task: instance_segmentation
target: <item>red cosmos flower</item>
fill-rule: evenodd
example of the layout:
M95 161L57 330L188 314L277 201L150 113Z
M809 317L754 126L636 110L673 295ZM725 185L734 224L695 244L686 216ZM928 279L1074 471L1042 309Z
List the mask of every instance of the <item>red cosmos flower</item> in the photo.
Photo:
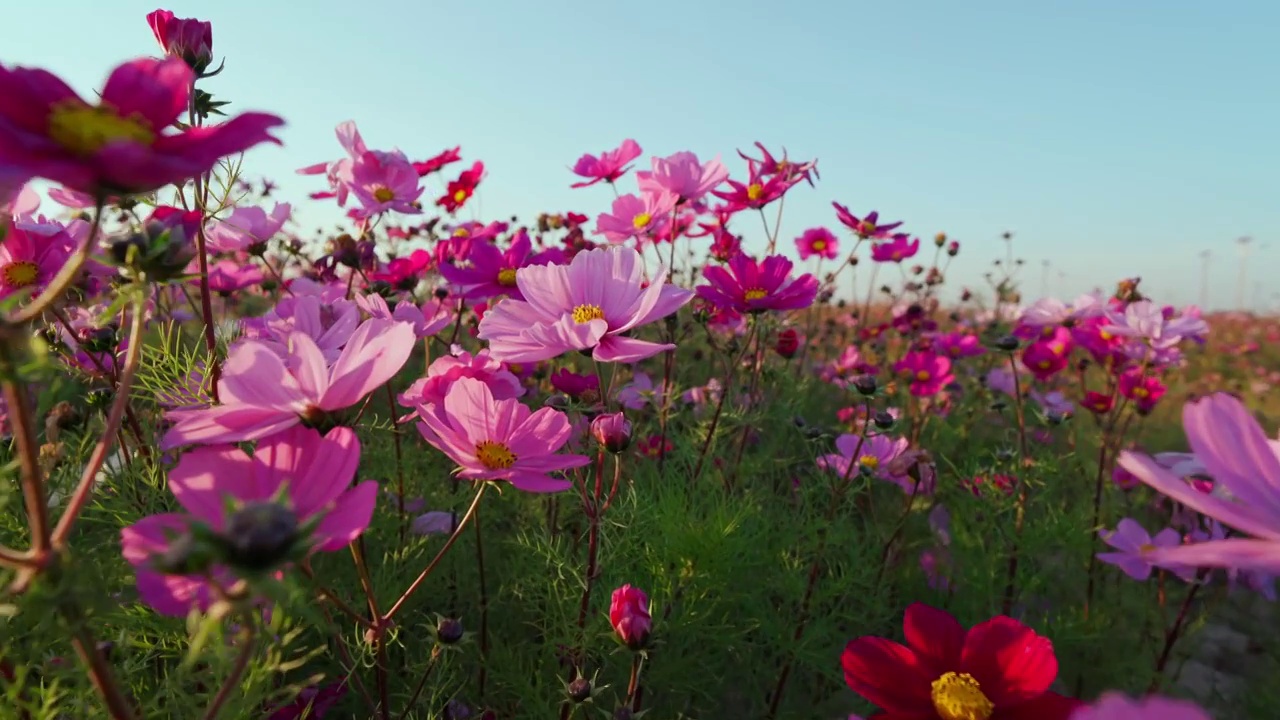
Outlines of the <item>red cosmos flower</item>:
M411 163L420 178L438 171L448 165L461 160L460 151L460 145L453 148L446 150L435 156L425 161Z
M775 342L774 350L782 357L788 359L793 358L798 351L800 344L800 337L798 332L793 328L784 328L778 332Z
M952 615L930 606L914 602L904 613L905 646L881 637L862 637L851 640L840 659L848 686L881 709L873 718L884 720L1065 720L1083 703L1048 691L1059 670L1050 641L1012 618L998 615L966 631Z
M462 172L457 180L448 183L446 194L436 200L436 205L443 207L448 213L453 213L458 209L472 196L484 173L484 164L480 161L476 161L471 168Z
M1096 414L1102 415L1110 412L1113 406L1113 398L1109 395L1095 391L1088 391L1081 402L1082 406Z

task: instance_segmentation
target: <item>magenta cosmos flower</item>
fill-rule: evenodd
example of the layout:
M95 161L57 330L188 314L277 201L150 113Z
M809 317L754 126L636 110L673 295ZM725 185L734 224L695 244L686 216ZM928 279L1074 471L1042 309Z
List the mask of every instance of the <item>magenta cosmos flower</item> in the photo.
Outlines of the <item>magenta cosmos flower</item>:
M1157 696L1152 696L1139 700L1132 699L1119 692L1109 692L1102 695L1096 703L1077 710L1070 716L1070 720L1212 720L1211 716L1200 707L1188 701Z
M671 213L677 202L677 196L660 188L647 191L638 196L632 194L622 195L614 200L610 212L598 215L595 232L604 236L610 243L621 243L633 238L641 239L652 236L668 225L671 219Z
M468 377L461 377L450 386L441 406L434 409L420 408L418 428L426 441L443 452L458 465L457 476L471 480L506 480L519 489L531 492L559 492L572 486L570 481L552 478L550 473L583 466L591 462L587 456L556 453L568 442L573 429L566 414L547 406L533 412L517 399L496 400L487 383Z
M416 342L412 327L406 323L369 319L356 329L333 364L329 367L316 343L306 334L294 332L286 340L294 369L289 368L273 346L259 341L246 341L233 348L227 356L218 385L219 406L171 411L165 417L175 424L160 440L163 450L186 444L212 444L260 439L299 424L323 422L328 414L351 406L395 375L408 359Z
M891 470L894 461L907 451L909 443L905 438L892 438L882 435L871 435L864 438L853 434L843 434L836 439L836 454L827 454L817 458L817 463L820 468L830 471L841 477L851 477L860 472L865 473L870 476L892 481L896 479Z
M175 17L171 11L158 9L145 16L159 44L166 54L183 60L196 72L203 72L212 61L213 48L212 23L205 21Z
M579 158L572 169L572 173L590 180L571 184L570 188L581 188L590 186L600 182L614 183L632 167L628 164L640 156L642 149L633 139L625 139L617 149L602 152L598 157L586 153Z
M758 262L745 254L740 253L729 260L725 267L710 265L703 268L703 275L708 284L696 287L697 296L719 308L745 313L757 313L772 310L792 310L805 308L812 304L818 291L818 281L809 273L794 279L789 278L793 263L782 255L769 256Z
M919 238L911 239L906 234L896 234L889 241L872 244L872 259L877 262L901 262L916 255L920 246Z
M504 364L490 357L488 350L481 350L474 356L455 344L450 355L438 358L427 369L426 376L415 381L399 396L398 401L401 405L413 408L438 406L442 404L451 386L462 377L479 380L487 385L496 401L521 397L525 392L525 388L517 376L505 368ZM416 412L407 417L416 416Z
M473 242L466 257L466 264L462 266L444 263L439 266L440 273L446 280L460 289L463 299L481 299L505 295L517 300L524 300L516 281L516 274L519 269L531 264L539 264L540 257L532 254L532 243L528 234L523 232L516 235L507 251L500 250L496 245L489 241Z
M184 61L175 57L162 60L144 58L122 64L111 73L96 105L84 101L61 79L42 69L0 67L0 163L15 165L36 176L56 181L72 189L99 196L108 192L140 193L179 183L211 169L220 158L244 151L263 142L280 142L267 131L283 124L281 117L260 113L244 113L218 125L190 128L169 135L164 132L187 110L194 74Z
M485 314L478 327L478 338L488 341L492 357L507 362L534 362L554 358L570 350L593 350L592 357L601 362L637 362L675 347L626 336L629 331L672 314L693 298L691 292L667 283L664 268L646 286L639 252L622 246L578 252L568 265L525 266L517 271L517 285L526 300L504 299Z
M906 354L894 367L895 371L906 374L910 382L909 392L918 397L928 397L936 394L954 379L951 369L951 362L948 358L931 352L914 351Z
M1183 420L1188 442L1196 458L1214 479L1222 492L1205 493L1150 457L1125 450L1120 456L1119 465L1138 479L1184 506L1250 536L1194 543L1175 548L1151 548L1142 554L1151 564L1227 568L1280 574L1280 441L1270 440L1247 408L1234 396L1218 393L1186 404L1183 411Z
M835 259L839 253L839 240L829 229L822 227L816 227L807 230L794 240L801 260L806 260L814 256L826 259Z
M879 224L878 212L872 211L862 218L853 215L846 206L833 201L832 205L835 209L840 222L860 237L864 239L886 239L890 237L891 231L901 226L902 222Z
M76 249L78 243L58 223L38 224L19 223L7 229L0 244L0 299L6 298L18 292L25 291L36 294L44 290L50 280L59 272Z
M369 481L350 487L360 459L360 444L353 430L337 427L322 437L317 431L297 426L260 441L252 455L233 445L199 448L183 455L168 476L168 486L185 512L152 515L121 531L123 556L135 568L138 592L144 602L165 615L185 615L193 605L204 611L214 597L209 577L225 587L241 571L260 573L315 552L332 552L344 548L368 527L376 501L377 483Z

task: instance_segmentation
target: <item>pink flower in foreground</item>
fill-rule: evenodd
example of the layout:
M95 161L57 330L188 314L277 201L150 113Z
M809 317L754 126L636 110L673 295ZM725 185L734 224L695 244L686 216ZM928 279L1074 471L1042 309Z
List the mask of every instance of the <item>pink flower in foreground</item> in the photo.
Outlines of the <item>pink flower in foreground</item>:
M1070 720L1212 720L1211 716L1201 708L1190 701L1154 696L1150 696L1140 700L1132 699L1119 692L1109 692L1104 694L1094 704L1078 709L1070 716Z
M1205 493L1149 456L1127 451L1120 454L1119 465L1147 485L1190 509L1250 536L1194 543L1174 548L1157 548L1144 553L1147 560L1161 566L1172 564L1193 567L1211 567L1280 573L1280 441L1270 440L1247 408L1234 396L1219 393L1187 403L1183 410L1183 422L1189 444L1196 458L1216 481L1223 492Z
M280 142L267 131L283 124L281 117L260 113L244 113L220 124L189 128L171 135L164 132L187 110L194 72L179 58L160 60L145 58L124 63L111 73L96 106L84 101L64 81L42 69L0 67L0 162L89 194L146 192L180 182L210 170L220 158L244 151L263 142Z
M633 139L625 139L617 149L602 152L598 157L586 153L579 158L571 170L577 175L590 181L573 183L570 188L588 187L602 181L610 183L614 183L632 167L628 164L640 156L642 149Z
M591 462L587 456L556 453L571 439L572 427L565 413L546 406L534 412L517 399L497 400L487 384L474 378L461 377L450 386L442 404L434 412L424 407L418 413L420 420L417 427L427 442L443 452L458 465L457 476L470 480L506 480L519 489L530 492L558 492L572 487L570 481L550 477L551 473L583 466Z
M327 365L317 344L304 333L292 333L287 340L297 370L291 370L272 346L256 340L239 344L228 353L218 385L219 405L202 409L169 411L165 417L175 424L161 439L162 450L188 444L212 444L260 439L302 423L323 422L328 414L350 407L394 376L409 358L416 341L408 324L369 319L356 329L331 367Z
M708 284L696 287L698 297L718 307L745 313L756 313L772 310L793 310L805 308L812 304L818 291L818 281L809 273L793 279L789 277L794 264L782 255L771 255L758 262L743 253L729 260L725 267L710 265L703 268L703 276Z
M839 253L839 240L831 231L823 227L816 227L807 230L795 239L795 243L801 260L806 260L811 257L816 256L826 259L835 259Z
M601 362L635 362L675 347L626 336L629 331L674 313L692 298L691 292L667 283L664 268L645 286L641 256L632 248L614 247L579 252L568 265L527 266L517 271L517 284L526 300L504 299L486 313L478 326L478 338L488 341L491 356L507 362L532 362L554 358L570 350L593 350L592 357Z
M173 513L148 516L121 531L123 556L136 570L138 594L149 606L166 615L184 616L193 605L205 611L215 596L209 585L210 577L222 584L233 581L237 571L262 572L314 552L332 552L344 548L368 527L376 501L377 484L370 481L350 487L360 460L360 444L353 430L337 427L322 438L318 431L297 426L260 441L252 455L233 445L198 448L182 456L168 477L168 486L186 514Z

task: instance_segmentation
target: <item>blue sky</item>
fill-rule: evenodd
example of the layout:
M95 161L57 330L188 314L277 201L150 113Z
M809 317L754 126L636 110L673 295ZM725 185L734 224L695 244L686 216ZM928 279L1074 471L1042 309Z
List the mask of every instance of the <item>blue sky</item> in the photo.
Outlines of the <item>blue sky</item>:
M630 136L656 155L689 148L705 158L719 153L736 175L743 169L734 151L758 140L798 157L820 157L821 182L788 196L782 235L793 237L809 226L836 224L829 201L838 200L860 213L873 208L926 238L941 230L965 243L950 282L978 286L990 260L1003 254L1000 232L1012 229L1018 254L1027 259L1027 295L1039 295L1043 259L1051 260L1049 292L1069 293L1136 273L1159 299L1190 303L1199 299L1201 250L1211 250L1212 306L1235 301L1239 263L1235 237L1248 234L1258 238L1245 297L1270 302L1280 261L1280 92L1280 52L1273 46L1280 5L1270 1L1127 0L919 2L655 0L644 4L598 0L422 0L184 1L168 3L168 10L214 22L216 57L227 57L227 70L205 87L236 109L264 109L286 116L285 147L254 150L250 169L284 182L283 199L301 199L320 180L293 176L293 168L339 156L333 125L353 118L372 147L398 147L417 159L460 143L466 160L483 159L490 171L480 197L480 220L571 209L593 215L608 208L608 189L570 190L568 166L583 152L598 152ZM51 0L8 11L0 30L0 63L45 66L87 94L122 59L156 53L144 16L156 4L131 0ZM312 223L338 215L326 209L309 209L303 217ZM757 233L755 218L744 217L738 232Z

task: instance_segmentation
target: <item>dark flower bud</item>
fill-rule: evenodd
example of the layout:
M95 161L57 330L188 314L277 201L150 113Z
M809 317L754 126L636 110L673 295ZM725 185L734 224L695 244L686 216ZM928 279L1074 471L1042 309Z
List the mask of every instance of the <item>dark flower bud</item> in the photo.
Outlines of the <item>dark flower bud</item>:
M996 348L1003 351L1010 352L1017 350L1019 346L1019 342L1018 338L1012 335L1006 335L997 339L994 344Z
M462 623L457 618L441 618L437 621L436 634L440 643L447 645L455 644L463 638L464 630Z
M186 575L203 573L213 562L212 553L189 532L173 538L163 552L151 557L150 562L153 569L162 574Z
M558 410L565 410L572 404L569 396L559 393L548 396L544 404L544 405Z
M873 375L865 374L857 377L853 383L855 389L861 394L868 397L874 395L878 388L877 378Z
M569 697L575 704L582 703L591 698L592 684L587 678L580 677L570 682L567 688L567 693Z
M434 297L438 300L442 301L448 298L449 294L448 288L441 288L435 289L434 293Z
M246 503L227 518L223 539L228 555L229 562L251 570L265 570L283 561L297 541L299 533L299 523L296 514L290 509L275 501L255 501Z
M894 417L889 412L882 410L875 413L873 417L873 422L878 429L885 430L892 428L896 421Z

